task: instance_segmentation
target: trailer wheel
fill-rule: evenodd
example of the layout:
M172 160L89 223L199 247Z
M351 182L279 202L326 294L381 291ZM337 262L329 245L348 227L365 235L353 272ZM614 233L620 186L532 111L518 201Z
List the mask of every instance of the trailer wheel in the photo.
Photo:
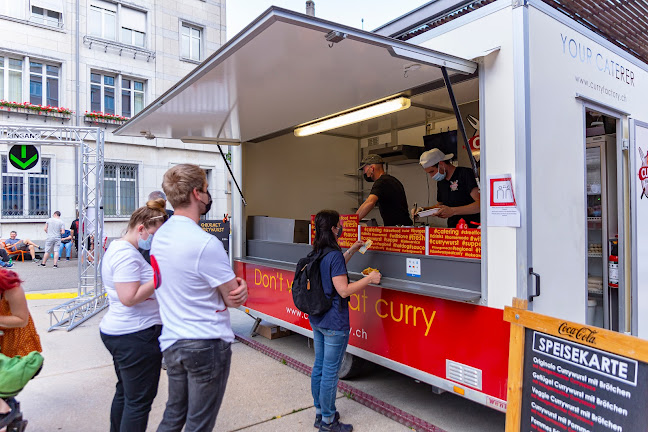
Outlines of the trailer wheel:
M340 379L350 379L356 377L363 369L367 363L367 361L363 359L351 354L346 352L342 360L341 366L338 374Z

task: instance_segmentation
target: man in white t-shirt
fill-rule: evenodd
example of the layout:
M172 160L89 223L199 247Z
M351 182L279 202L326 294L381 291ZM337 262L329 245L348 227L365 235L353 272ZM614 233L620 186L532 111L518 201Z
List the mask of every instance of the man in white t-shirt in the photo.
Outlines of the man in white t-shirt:
M231 361L231 344L234 339L227 307L240 307L247 300L247 283L233 273L226 252L218 239L202 230L198 224L200 216L208 212L212 202L204 170L195 165L183 164L173 167L165 173L162 186L176 213L155 233L150 255L158 286L156 292L163 328L159 341L167 368L169 396L163 418L157 432L180 431L184 424L186 432L213 430L226 387Z
M65 230L65 226L63 222L60 218L61 214L59 211L55 211L50 219L48 219L45 225L44 229L47 234L45 245L45 252L40 266L45 266L49 256L49 254L53 252L54 263L52 268L58 268L57 261L58 263L59 253L61 242L61 234L63 234Z

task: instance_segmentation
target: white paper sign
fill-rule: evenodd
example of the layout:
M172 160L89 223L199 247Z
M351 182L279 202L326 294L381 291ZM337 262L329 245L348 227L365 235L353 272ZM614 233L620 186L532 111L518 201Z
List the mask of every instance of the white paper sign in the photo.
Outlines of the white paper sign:
M489 189L490 199L488 207L488 226L520 227L520 213L517 208L510 174L502 174L504 175L489 176Z

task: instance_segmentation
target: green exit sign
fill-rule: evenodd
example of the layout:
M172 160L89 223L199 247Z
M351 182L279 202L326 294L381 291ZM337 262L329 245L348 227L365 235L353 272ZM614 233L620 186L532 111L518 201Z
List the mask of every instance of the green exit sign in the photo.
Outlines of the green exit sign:
M40 146L28 145L12 145L9 150L7 169L7 172L22 173L27 172L36 173L40 173L42 169L41 167Z

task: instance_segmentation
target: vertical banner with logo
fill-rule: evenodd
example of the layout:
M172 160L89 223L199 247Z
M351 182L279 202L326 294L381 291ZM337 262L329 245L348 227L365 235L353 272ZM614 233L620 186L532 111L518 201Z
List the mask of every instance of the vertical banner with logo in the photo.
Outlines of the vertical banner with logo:
M648 240L648 226L646 222L648 218L648 123L631 120L630 127L630 136L631 146L630 150L631 170L631 211L633 239L629 240L632 247L632 267L633 314L632 333L644 339L648 338L648 264Z
M229 253L229 243L230 225L230 221L216 220L201 220L199 224L202 229L206 232L213 235L219 239L222 243L225 249L225 251Z

